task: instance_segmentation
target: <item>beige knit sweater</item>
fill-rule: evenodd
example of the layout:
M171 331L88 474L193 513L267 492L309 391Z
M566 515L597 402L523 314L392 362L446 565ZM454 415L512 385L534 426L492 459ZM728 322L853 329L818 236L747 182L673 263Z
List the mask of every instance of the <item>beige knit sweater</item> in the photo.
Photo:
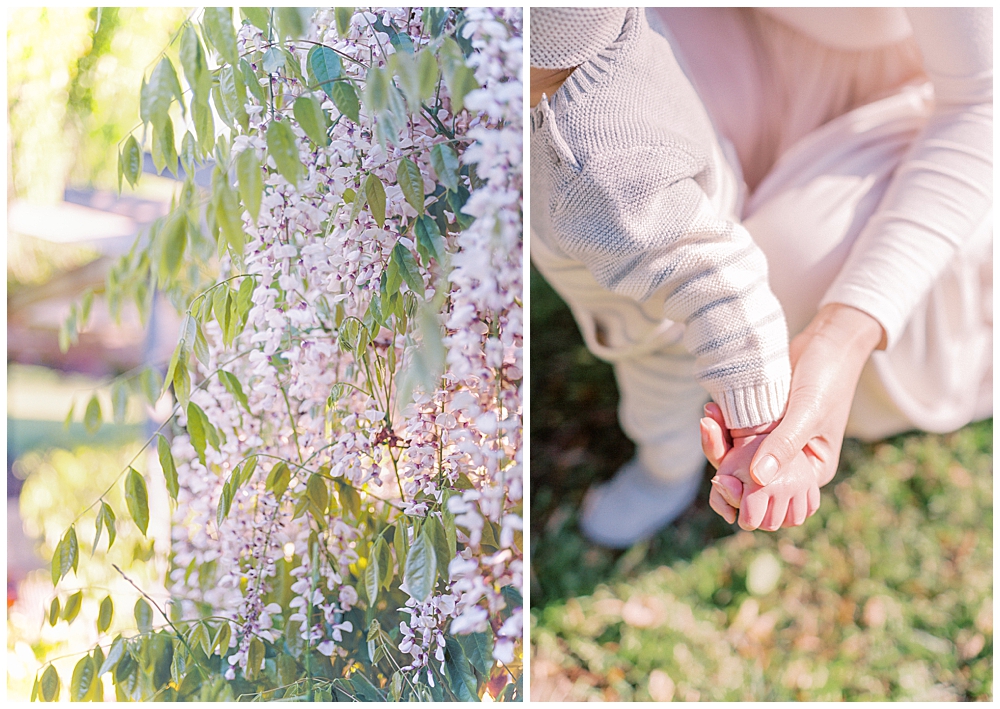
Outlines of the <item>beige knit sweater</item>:
M735 219L738 193L707 115L674 57L667 41L650 28L640 8L594 16L593 10L532 9L531 63L555 68L581 62L553 98L543 100L532 112L531 165L531 221L533 234L556 253L582 262L605 289L643 301L655 296L664 301L663 318L685 324L684 344L695 358L695 376L722 409L729 427L757 426L779 419L786 405L790 376L787 332L782 308L768 287L766 259ZM581 44L557 39L583 37ZM621 23L609 33L611 22Z

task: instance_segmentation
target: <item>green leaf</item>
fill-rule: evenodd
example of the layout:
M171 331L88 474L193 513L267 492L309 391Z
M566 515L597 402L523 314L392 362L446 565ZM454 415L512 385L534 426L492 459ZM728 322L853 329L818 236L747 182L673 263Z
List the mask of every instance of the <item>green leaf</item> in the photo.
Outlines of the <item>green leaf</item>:
M239 192L244 205L255 223L257 223L263 190L263 181L260 164L252 148L247 148L240 153L236 161L236 168L239 185Z
M198 151L197 138L189 131L185 131L182 141L182 146L180 156L181 166L190 180L197 167Z
M387 70L373 65L368 71L366 76L364 94L364 104L367 110L368 114L372 116L388 107L389 101L389 92L391 88L391 81Z
M174 175L178 175L178 156L176 150L172 120L167 116L161 125L153 125L152 151L154 164L158 173L162 173L166 167Z
M43 673L41 678L40 691L41 700L47 702L53 702L57 700L59 695L61 684L58 674L54 667L50 664Z
M187 352L182 349L183 358L178 360L172 381L175 394L179 403L184 407L187 403L190 390L190 377L187 366Z
M139 598L134 607L134 616L137 626L141 632L146 633L152 631L152 609L145 599Z
M228 114L243 127L245 132L248 128L248 116L245 109L246 97L246 91L243 81L242 73L238 66L224 66L219 72L219 90Z
M160 396L162 389L162 383L159 378L159 372L153 367L146 367L141 372L139 376L139 387L149 404L154 405Z
M404 579L409 595L419 602L424 602L430 595L435 585L437 570L437 563L433 543L422 530L412 545L406 558L404 570Z
M114 379L111 385L111 394L113 415L113 419L116 424L120 424L124 423L128 402L128 390L125 382L121 379Z
M92 435L98 431L102 423L102 415L100 403L96 395L92 395L87 405L85 412L83 421L86 431Z
M444 254L444 242L436 223L432 218L426 215L420 215L414 223L414 234L416 238L417 251L421 256L426 266L429 266L432 259L436 260L440 263Z
M98 633L103 633L107 631L110 626L113 616L114 608L111 596L109 595L101 602L97 624Z
M230 8L205 8L203 21L206 38L227 63L231 65L237 64L239 59L237 51L236 36L232 18L232 12Z
M320 476L316 474L312 474L307 483L306 495L318 514L322 515L326 513L329 503L329 491L325 480Z
M59 578L65 577L71 569L75 572L77 571L79 555L77 536L75 530L75 526L70 526L60 542L58 549L59 565Z
M347 480L338 480L339 485L338 487L340 503L344 510L349 511L356 520L360 516L361 508L361 499L356 489ZM366 332L364 328L360 328L362 333Z
M240 68L247 90L252 94L259 104L263 105L267 103L267 98L262 86L259 82L259 78L250 63L245 59L241 59L240 64Z
M386 213L386 195L381 180L370 172L365 182L365 194L370 212L380 228L384 225Z
M470 664L460 644L452 637L447 637L445 648L445 668L451 690L460 701L467 702L480 702L477 692L477 681L470 668Z
M269 14L267 9L263 7L240 7L241 13L255 26L263 31L266 35L269 29Z
M445 143L438 143L431 148L431 162L439 181L452 191L457 191L459 184L459 175L460 167L457 154L451 146Z
M287 489L289 484L291 475L287 464L283 461L276 464L272 469L268 477L266 488L272 491L276 498L280 500Z
M301 164L294 134L287 122L272 121L268 127L266 138L268 150L282 176L292 184L296 186L299 176Z
M423 214L425 197L423 179L417 165L407 158L403 158L397 168L397 181L407 201L419 214Z
M226 481L223 486L217 509L217 526L221 527L228 515L230 511L233 499L233 490L230 481Z
M84 701L87 696L90 692L95 675L95 669L93 663L93 659L88 655L79 660L74 669L71 681L71 697L73 701Z
M342 76L342 65L339 55L327 46L314 46L308 53L306 62L310 85L310 88L321 88L331 99L335 100L332 90L336 80Z
M385 540L384 536L380 536L374 547L373 554L377 561L381 574L379 581L381 587L389 590L394 574L393 563L391 554L388 543Z
M169 106L174 98L181 102L182 111L184 107L181 88L172 63L168 57L163 57L154 69L150 76L149 82L144 84L140 93L140 113L144 123L152 123L154 128L162 127L168 119Z
M448 566L454 556L449 547L447 537L441 521L437 518L429 515L424 524L424 530L427 534L434 548L437 561L438 572L443 579L449 579L449 574Z
M415 113L419 112L421 105L421 85L419 71L418 58L410 52L397 52L390 57L390 67L394 70L398 80L398 84L403 93L410 112ZM430 52L422 52L428 54Z
M179 490L179 486L178 475L169 442L162 434L157 434L157 449L159 461L165 478L167 490L171 497L176 501Z
M245 673L247 679L254 679L260 671L262 664L264 660L265 650L263 643L258 637L251 638L247 652L247 661Z
M192 102L192 114L194 125L198 138L198 145L203 155L211 151L211 147L215 140L215 133L214 120L211 109L208 103L207 97L204 98L196 96Z
M60 613L60 598L57 596L52 599L48 615L48 621L50 626L54 626L58 621Z
M125 491L127 506L130 514L141 532L145 536L147 531L149 520L148 497L145 480L131 465L125 481Z
M425 293L423 278L419 271L419 267L411 252L401 243L397 242L392 252L391 261L395 263L400 275L414 293L422 297Z
M395 550L396 558L405 573L405 560L408 555L408 550L409 546L408 541L407 532L401 520L395 526L393 534L393 546Z
M432 52L424 50L417 55L417 72L419 80L419 95L421 100L425 100L431 98L434 94L438 79L439 73L437 60Z
M107 528L109 537L108 548L110 549L116 537L115 519L115 515L111 507L106 503L103 500L96 521L96 531L92 554L95 552L101 535L102 526Z
M236 194L229 185L220 183L215 186L216 218L228 244L232 249L235 255L242 256L245 246L245 236L240 211Z
M78 616L82 606L82 591L77 591L77 592L69 596L62 612L63 619L70 623Z
M439 58L442 70L452 101L453 113L458 114L464 109L464 95L478 87L473 70L467 66L464 53L453 37L446 37L442 44L439 53Z
M360 102L356 91L353 85L346 81L333 83L329 92L330 97L340 113L347 117L357 124L360 120Z
M302 13L298 7L276 6L274 10L280 38L297 38L302 37L305 33L305 26Z
M113 642L105 659L96 673L100 676L115 667L124 656L126 651L126 640L119 634Z
M370 609L374 609L378 596L379 586L380 588L381 575L377 556L373 552L368 559L368 564L365 570L364 577L365 588L369 602L368 605Z
M184 30L181 36L180 49L180 60L187 82L192 89L193 93L192 101L206 101L211 84L211 80L203 48L200 40L192 25L188 25Z
M187 408L187 428L190 438L191 443L195 450L202 465L206 465L205 458L207 431L207 418L201 408L193 402L189 402Z
M161 282L164 283L171 279L175 278L183 261L183 257L187 242L187 218L183 213L175 212L167 221L160 235L163 250L160 271Z
M293 108L294 117L311 141L322 148L330 145L330 139L327 133L327 120L319 102L309 96L303 95L296 99Z
M245 410L249 411L249 403L247 398L237 377L231 373L223 370L219 372L219 377L221 382L229 393L236 399Z
M125 178L133 188L136 184L142 171L142 151L135 137L130 135L122 149L121 158L122 171Z
M229 648L231 633L231 628L229 622L225 621L221 623L207 654L211 654L217 649L221 657L225 655Z
M346 36L350 28L350 23L354 13L354 8L350 7L335 7L335 21L338 34L341 38Z

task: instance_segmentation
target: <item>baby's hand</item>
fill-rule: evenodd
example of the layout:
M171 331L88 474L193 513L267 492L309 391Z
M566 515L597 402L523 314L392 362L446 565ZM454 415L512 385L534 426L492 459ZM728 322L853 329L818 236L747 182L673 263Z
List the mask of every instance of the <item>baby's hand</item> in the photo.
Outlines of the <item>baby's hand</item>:
M750 464L766 434L740 436L738 432L728 432L720 425L721 410L716 417L717 406L710 405L706 410L710 417L703 421L702 432L707 454L714 449L715 455L709 455L711 462L718 466L718 473L712 481L713 487L709 504L731 524L738 518L740 527L746 530L760 529L775 531L783 526L799 526L818 509L820 501L819 483L816 479L815 468L806 458L807 452L802 452L773 480L765 486L758 485L749 474ZM727 443L725 432L731 434L731 448Z

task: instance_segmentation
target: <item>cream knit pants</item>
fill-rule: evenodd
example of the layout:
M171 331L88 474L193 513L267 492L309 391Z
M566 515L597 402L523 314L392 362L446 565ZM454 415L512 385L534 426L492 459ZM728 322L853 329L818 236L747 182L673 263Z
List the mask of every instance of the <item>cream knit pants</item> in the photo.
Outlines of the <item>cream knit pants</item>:
M768 258L770 285L785 311L791 337L801 331L813 317L820 301L844 263L854 241L882 198L894 171L930 111L926 86L911 86L843 114L793 141L767 172L742 210L742 222ZM954 259L912 315L904 334L890 351L875 353L862 373L847 429L848 435L873 440L914 428L943 433L992 414L992 221L990 217ZM590 351L613 364L620 393L619 417L625 433L636 442L642 462L659 477L673 481L698 472L703 465L697 424L708 395L692 378L693 359L680 344L684 326L661 319L656 296L642 304L602 289L582 264L557 256L534 238L530 246L533 263L570 306Z

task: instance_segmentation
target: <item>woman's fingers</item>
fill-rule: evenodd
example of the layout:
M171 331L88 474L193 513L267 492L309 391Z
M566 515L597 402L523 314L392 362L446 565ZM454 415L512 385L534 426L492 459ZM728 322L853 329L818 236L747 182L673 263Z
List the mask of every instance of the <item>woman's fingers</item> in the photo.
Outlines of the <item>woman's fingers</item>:
M738 512L724 500L717 488L713 486L710 495L709 503L711 508L717 512L721 516L730 524L736 521Z
M821 494L818 486L811 486L807 492L807 512L806 517L810 517L819 509L821 501Z

